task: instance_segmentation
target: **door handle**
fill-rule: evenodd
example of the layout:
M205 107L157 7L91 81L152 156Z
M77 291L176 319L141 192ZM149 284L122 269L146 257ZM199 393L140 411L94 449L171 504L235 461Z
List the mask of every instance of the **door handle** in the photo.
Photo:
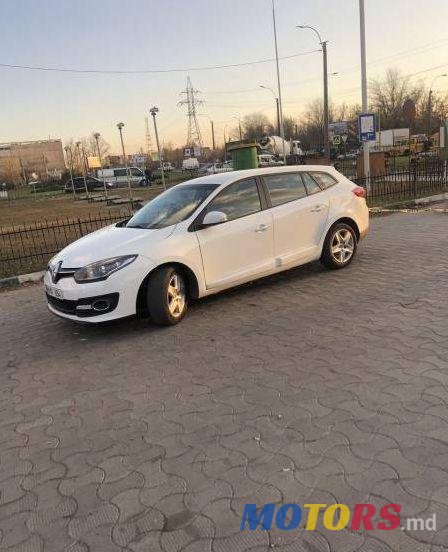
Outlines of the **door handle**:
M269 227L269 225L264 224L260 224L259 226L255 228L255 232L262 232L266 231Z

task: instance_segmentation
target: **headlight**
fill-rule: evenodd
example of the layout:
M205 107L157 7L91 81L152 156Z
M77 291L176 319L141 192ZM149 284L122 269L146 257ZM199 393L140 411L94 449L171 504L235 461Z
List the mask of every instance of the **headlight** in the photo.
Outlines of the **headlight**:
M74 274L74 278L77 283L85 283L104 280L108 278L113 273L132 263L137 257L137 255L129 255L123 256L115 257L95 262L77 270Z

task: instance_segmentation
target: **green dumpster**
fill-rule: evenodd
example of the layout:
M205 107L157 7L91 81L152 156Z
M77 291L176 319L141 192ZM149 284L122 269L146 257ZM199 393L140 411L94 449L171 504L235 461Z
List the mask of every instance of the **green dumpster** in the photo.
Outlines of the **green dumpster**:
M232 155L233 170L240 170L258 168L257 143L239 143L227 143L227 151Z

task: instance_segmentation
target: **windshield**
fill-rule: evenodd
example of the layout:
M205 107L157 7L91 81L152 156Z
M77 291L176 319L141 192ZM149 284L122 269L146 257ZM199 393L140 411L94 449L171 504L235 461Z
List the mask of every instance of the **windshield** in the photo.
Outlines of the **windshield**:
M192 184L184 185L180 184L171 188L158 196L147 204L134 215L127 223L125 227L134 228L159 229L176 224L188 218L207 197L217 188L218 184Z

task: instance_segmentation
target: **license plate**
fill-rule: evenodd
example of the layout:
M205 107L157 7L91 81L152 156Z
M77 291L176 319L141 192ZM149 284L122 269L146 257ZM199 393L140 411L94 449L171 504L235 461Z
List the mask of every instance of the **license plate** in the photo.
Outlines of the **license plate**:
M56 297L54 298L62 299L64 298L63 291L58 288L53 286L45 285L46 292L51 296Z

